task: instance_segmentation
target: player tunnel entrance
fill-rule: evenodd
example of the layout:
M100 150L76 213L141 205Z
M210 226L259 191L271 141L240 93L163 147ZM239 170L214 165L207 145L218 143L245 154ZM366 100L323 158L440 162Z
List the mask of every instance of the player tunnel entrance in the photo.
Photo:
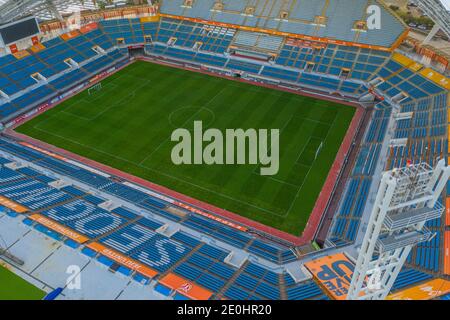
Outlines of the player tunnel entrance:
M143 57L145 54L145 46L143 45L135 45L131 46L127 46L128 50L129 57Z

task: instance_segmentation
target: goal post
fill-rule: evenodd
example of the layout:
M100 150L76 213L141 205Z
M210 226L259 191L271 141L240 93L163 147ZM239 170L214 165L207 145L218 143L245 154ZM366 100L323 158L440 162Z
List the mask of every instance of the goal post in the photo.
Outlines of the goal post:
M318 157L323 147L323 140L318 147L315 154L315 159L314 157L315 161Z
M102 90L102 83L98 83L88 89L88 94L91 95L95 94L97 92Z

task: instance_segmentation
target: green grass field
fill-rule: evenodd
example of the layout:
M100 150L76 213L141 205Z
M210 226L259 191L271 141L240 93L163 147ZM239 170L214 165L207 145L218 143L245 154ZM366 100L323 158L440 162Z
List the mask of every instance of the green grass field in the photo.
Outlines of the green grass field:
M85 91L19 127L17 131L78 154L167 187L177 191L287 232L297 235L303 230L355 112L354 108L338 104L178 69L144 62L136 62L102 82L103 89L91 95ZM203 121L204 126L221 129L280 129L280 170L276 176L260 176L258 165L174 165L171 161L171 150L177 144L170 139L173 130L180 128L192 128L195 120ZM323 146L316 160L315 155L321 142Z
M0 300L40 300L46 295L43 291L35 287L24 280L10 271L1 266L0 267Z

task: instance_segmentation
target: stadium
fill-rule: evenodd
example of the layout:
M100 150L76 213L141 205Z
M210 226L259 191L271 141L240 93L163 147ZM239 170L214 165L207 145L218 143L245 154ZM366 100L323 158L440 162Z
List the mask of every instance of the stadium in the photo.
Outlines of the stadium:
M3 1L0 5L0 300L450 300L450 173L449 160L450 54L432 45L438 39L448 46L450 14L446 3L438 0L409 1L435 23L423 42L413 38L411 29L391 6L380 0L207 0L113 1ZM174 163L175 133L180 130L193 141L183 153L189 164ZM232 146L211 137L235 129ZM269 155L277 162L274 174L261 174L269 165ZM248 147L249 156L240 158L239 147ZM261 134L278 132L270 141Z

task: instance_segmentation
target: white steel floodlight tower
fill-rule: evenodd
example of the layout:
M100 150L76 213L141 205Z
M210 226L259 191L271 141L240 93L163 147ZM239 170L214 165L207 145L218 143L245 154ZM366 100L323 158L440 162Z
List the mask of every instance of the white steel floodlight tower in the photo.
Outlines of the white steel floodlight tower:
M428 241L435 235L424 226L426 222L440 217L445 210L438 200L450 176L450 167L445 166L445 160L440 160L434 170L426 163L411 165L401 169L395 169L384 173L382 178L359 254L347 298L349 300L384 300L389 293L413 246L421 242Z

